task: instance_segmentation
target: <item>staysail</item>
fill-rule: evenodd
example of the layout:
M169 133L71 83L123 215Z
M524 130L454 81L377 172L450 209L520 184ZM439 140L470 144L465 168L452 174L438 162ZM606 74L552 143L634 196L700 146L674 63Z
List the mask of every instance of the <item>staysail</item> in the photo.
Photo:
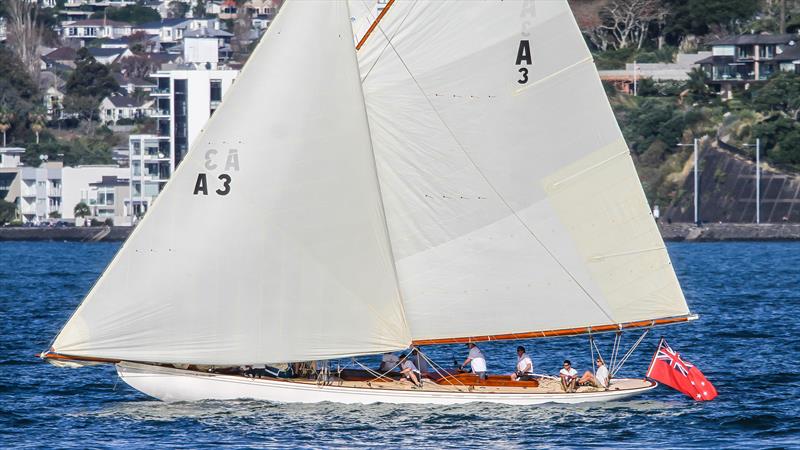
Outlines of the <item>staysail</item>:
M399 295L378 185L346 2L291 2L283 7L239 77L158 200L54 341L52 352L68 356L156 362L228 365L325 359L403 349L411 342Z
M650 212L626 144L613 115L590 55L566 1L503 1L461 2L453 0L394 1L358 52L364 92L388 224L407 320L417 343L455 342L455 338L532 337L544 331L606 329L629 323L686 320L689 311L663 243ZM375 2L350 0L368 13Z

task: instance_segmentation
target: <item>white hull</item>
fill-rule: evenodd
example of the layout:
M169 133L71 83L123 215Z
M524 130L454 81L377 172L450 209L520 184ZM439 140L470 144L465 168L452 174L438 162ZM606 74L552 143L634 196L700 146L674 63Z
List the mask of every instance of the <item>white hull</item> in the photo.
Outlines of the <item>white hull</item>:
M658 383L636 380L641 387L620 389L613 389L606 391L567 393L522 393L438 391L366 388L311 384L269 379L253 379L236 376L212 374L132 363L122 363L117 365L118 374L127 384L148 395L167 402L184 401L250 399L287 403L316 403L325 401L350 404L392 403L397 404L431 404L446 405L482 402L516 405L534 405L548 403L566 403L570 404L619 400L646 392L656 387ZM621 379L614 382L624 385L627 380Z

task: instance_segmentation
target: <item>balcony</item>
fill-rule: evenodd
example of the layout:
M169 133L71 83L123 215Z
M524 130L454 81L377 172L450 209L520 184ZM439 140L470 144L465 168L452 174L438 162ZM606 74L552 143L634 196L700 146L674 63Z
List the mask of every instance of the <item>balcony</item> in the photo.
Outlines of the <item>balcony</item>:
M151 96L156 97L167 97L171 95L170 89L168 88L154 88L150 93Z
M49 190L48 196L51 197L60 197L62 196L62 192L61 187L51 187Z
M158 110L158 109L153 111L150 115L151 118L170 118L170 111L166 110Z

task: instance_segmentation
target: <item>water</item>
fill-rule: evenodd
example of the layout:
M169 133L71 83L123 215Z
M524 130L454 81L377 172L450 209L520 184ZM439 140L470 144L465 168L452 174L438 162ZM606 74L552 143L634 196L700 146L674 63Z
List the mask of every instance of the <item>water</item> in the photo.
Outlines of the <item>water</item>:
M580 406L511 407L481 404L452 407L412 406L281 405L251 401L166 404L154 401L117 381L113 368L104 366L74 370L54 368L32 356L46 347L117 249L117 244L41 243L0 243L0 396L0 447L142 447L149 446L208 447L374 447L378 446L456 448L481 446L520 448L566 446L700 448L800 447L800 420L796 417L800 387L798 363L800 330L796 319L800 314L800 243L745 243L673 244L668 247L692 310L701 316L700 322L657 329L635 354L636 360L625 367L623 375L642 376L660 335L713 380L721 395L713 402L697 403L677 392L662 387L636 400ZM562 358L570 358L581 372L589 367L588 345L585 338L523 341L531 351L537 370L555 374ZM491 370L509 372L514 363L516 342L483 344ZM463 346L446 346L431 351L436 360L449 363L454 355L465 357ZM601 348L609 351L611 340L601 339Z

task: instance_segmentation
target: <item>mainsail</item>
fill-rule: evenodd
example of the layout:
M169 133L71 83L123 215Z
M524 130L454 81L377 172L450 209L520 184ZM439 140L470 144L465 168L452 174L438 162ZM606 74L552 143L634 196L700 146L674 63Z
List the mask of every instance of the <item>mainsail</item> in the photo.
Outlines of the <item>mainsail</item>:
M240 76L158 200L54 341L52 352L66 356L120 360L228 365L324 359L397 350L409 346L410 338L400 299L377 179L346 2L291 2L283 7Z
M420 343L453 342L456 338L531 337L555 330L616 328L622 323L685 320L690 313L642 190L626 144L613 115L590 55L566 1L394 1L367 39L357 35L355 41L364 41L358 53L372 139L405 311L414 340ZM351 0L352 10L374 17L373 1Z

